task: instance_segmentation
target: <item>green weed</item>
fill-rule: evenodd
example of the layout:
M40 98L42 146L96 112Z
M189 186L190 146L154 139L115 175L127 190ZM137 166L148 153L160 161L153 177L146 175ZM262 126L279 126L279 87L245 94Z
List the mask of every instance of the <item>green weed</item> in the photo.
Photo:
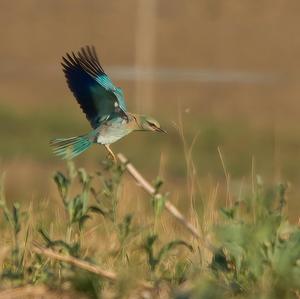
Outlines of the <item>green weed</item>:
M178 233L175 229L176 238L170 239L165 234L160 220L164 218L165 203L169 194L151 198L153 209L149 211L149 221L139 222L137 213L128 211L120 218L119 211L120 195L118 191L123 184L124 166L105 161L98 172L91 175L81 168L77 169L73 163L69 162L65 173L61 171L56 172L53 178L56 185L65 217L61 221L60 229L56 231L47 222L30 224L30 213L16 203L7 205L2 181L1 185L0 209L2 210L1 231L9 249L4 259L1 271L1 288L45 285L50 293L53 290L70 292L90 298L134 298L144 296L151 298L184 298L189 299L200 298L299 298L300 286L300 227L290 223L286 217L287 185L281 184L274 188L269 188L258 178L251 193L241 197L217 211L213 204L209 205L209 213L218 213L218 217L210 224L206 224L205 235L210 235L211 251L205 255L201 240L193 240L187 231ZM35 244L32 240L38 240L39 245L61 255L71 257L117 274L112 283L104 277L86 270L75 264L50 258L40 253L33 253L30 248ZM157 193L162 185L162 179L157 179L153 184ZM140 280L152 285L152 289L142 290ZM204 216L203 206L196 214ZM101 229L96 230L97 223L101 223ZM40 211L46 219L47 211Z

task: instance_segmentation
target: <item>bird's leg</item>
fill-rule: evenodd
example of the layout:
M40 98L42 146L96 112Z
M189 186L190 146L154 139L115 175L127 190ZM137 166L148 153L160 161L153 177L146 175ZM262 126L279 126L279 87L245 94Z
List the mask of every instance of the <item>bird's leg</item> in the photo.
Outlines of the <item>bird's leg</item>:
M116 156L115 155L111 149L110 146L105 144L106 145L104 145L109 154L112 158L114 161L115 162L117 162Z

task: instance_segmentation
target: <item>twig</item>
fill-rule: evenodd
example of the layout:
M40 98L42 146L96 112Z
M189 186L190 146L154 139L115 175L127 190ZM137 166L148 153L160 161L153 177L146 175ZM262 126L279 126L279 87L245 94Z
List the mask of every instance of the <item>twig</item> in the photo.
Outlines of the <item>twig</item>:
M71 256L63 255L56 252L51 249L45 248L42 247L36 244L34 244L33 250L35 253L43 255L53 259L68 263L93 273L102 277L110 280L115 281L117 277L115 273L104 270L88 262L80 260Z
M56 252L51 249L41 247L41 246L35 243L33 248L33 252L49 257L49 258L57 260L68 263L77 267L85 270L114 282L118 279L116 273L104 270L97 266L85 261L75 258L71 256L63 255ZM138 281L138 284L142 287L146 289L153 289L152 285L145 281Z
M117 155L119 159L125 166L127 170L132 176L141 186L144 190L152 196L153 196L157 199L162 198L162 195L156 192L155 188L144 178L132 164L128 162L128 160L122 153L118 153ZM165 203L165 207L167 211L177 219L192 235L198 239L201 239L209 250L214 250L213 246L205 239L201 236L197 230L184 216L171 202L167 200Z

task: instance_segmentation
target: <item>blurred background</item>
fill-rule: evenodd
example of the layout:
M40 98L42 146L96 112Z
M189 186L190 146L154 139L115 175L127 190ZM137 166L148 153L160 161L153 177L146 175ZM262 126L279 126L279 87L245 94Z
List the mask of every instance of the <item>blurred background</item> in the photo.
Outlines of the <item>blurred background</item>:
M62 55L70 51L76 51L85 45L95 45L103 67L114 82L124 90L130 112L141 112L155 116L167 131L168 135L134 133L111 147L115 152L122 151L147 178L155 178L159 173L166 181L166 188L174 193L186 187L186 163L183 142L177 129L178 125L183 131L187 147L193 145L192 154L199 180L200 189L210 185L225 184L224 170L218 152L219 146L232 183L239 191L243 181L251 181L251 172L259 173L267 183L290 182L289 207L291 217L296 220L300 205L298 197L300 173L299 83L300 23L300 2L296 0L225 1L217 0L191 0L187 1L147 0L108 1L92 0L25 0L0 0L0 137L0 169L6 172L7 197L15 200L40 199L50 196L53 186L51 175L57 169L64 169L64 162L53 156L48 145L48 139L73 136L89 131L89 125L68 88L60 64ZM78 165L95 171L106 153L103 148L95 146L76 160Z

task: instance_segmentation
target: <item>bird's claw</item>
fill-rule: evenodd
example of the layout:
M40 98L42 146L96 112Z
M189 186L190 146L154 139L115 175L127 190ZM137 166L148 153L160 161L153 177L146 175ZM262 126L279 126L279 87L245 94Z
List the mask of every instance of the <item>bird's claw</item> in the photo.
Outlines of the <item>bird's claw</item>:
M106 148L108 152L108 157L109 157L114 161L112 162L117 163L117 159L115 155L108 145L105 145Z
M110 153L108 153L107 158L111 160L115 163L117 163L117 160L115 155Z

